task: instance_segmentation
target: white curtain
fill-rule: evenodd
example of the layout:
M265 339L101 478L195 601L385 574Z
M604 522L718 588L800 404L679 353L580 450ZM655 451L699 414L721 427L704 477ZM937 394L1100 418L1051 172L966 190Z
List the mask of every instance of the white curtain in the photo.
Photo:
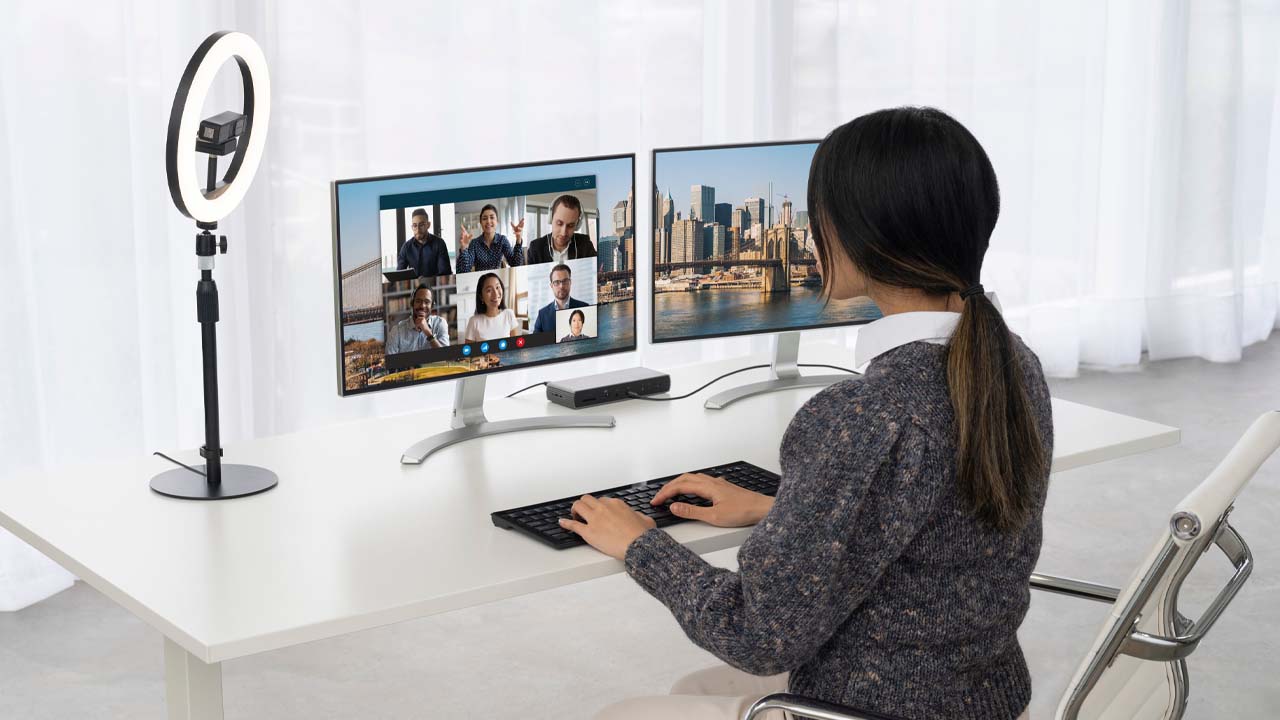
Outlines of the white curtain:
M171 207L164 181L163 147L172 94L189 55L208 33L229 28L251 33L265 49L273 75L273 120L266 158L245 204L220 229L230 237L230 254L218 258L220 372L224 442L448 404L450 387L436 385L344 399L337 397L329 188L332 179L636 151L639 235L647 233L650 147L816 137L860 113L900 104L929 104L951 112L974 132L990 153L1003 187L1003 211L983 277L1053 375L1073 375L1082 363L1113 367L1180 355L1230 361L1276 326L1280 255L1280 115L1277 75L1280 12L1273 2L1237 0L1040 3L877 0L527 2L172 2L125 0L73 4L9 0L0 38L0 483L32 482L43 469L202 443L200 348L194 305L193 226ZM492 377L492 393L547 379L643 362L656 366L763 350L765 338L653 347L625 356ZM0 607L17 607L64 586L71 578L13 537L0 531ZM235 74L226 71L207 113L239 105ZM648 337L648 302L638 304L640 338ZM824 331L831 340L848 341L855 331Z

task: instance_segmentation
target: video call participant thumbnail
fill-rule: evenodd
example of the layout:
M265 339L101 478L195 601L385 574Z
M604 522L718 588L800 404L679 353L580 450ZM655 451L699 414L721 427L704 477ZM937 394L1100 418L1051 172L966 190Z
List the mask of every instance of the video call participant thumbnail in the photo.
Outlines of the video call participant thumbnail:
M431 223L426 210L422 208L414 209L411 218L411 228L414 235L401 246L398 254L397 269L403 270L410 268L416 269L419 277L428 277L453 274L445 241L441 238L429 232Z
M572 308L586 307L588 303L575 298L571 297L572 269L567 265L562 263L554 266L550 271L549 280L554 300L539 310L532 329L533 333L546 332L554 332L556 328L555 315L557 311Z
M489 203L482 208L480 216L481 236L475 239L466 226L462 224L459 241L458 264L458 273L499 269L504 259L510 267L522 266L525 262L525 252L522 238L525 222L523 218L518 222L510 224L516 239L513 246L505 235L495 232L498 224L497 208Z
M441 316L431 314L433 303L431 296L431 289L423 284L415 289L411 302L411 316L395 324L389 334L385 352L391 354L443 347L450 345L447 325Z
M569 321L569 333L562 337L558 342L568 342L587 339L594 337L584 333L584 327L586 319L585 312L581 309L575 309L571 311Z
M465 342L472 342L516 336L521 334L520 323L513 311L505 305L505 286L497 273L487 273L480 278L476 288L476 312L468 320L464 335Z
M565 194L554 199L551 208L551 232L531 242L527 259L529 264L553 262L562 264L571 259L592 257L596 257L597 251L588 234L576 232L582 215L581 203L576 196Z

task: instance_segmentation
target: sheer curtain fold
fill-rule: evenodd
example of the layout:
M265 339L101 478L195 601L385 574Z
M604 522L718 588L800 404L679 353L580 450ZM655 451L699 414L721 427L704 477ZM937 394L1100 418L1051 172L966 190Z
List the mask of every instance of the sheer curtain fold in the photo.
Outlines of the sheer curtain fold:
M122 0L70 7L18 0L0 28L0 364L0 480L18 483L40 468L201 444L200 347L195 317L192 224L173 211L164 184L163 145L172 92L190 53L209 32L230 27L251 33L264 46L273 75L273 122L266 157L246 202L221 228L231 241L215 272L223 303L219 339L224 441L448 404L450 387L435 385L344 399L337 397L329 185L332 179L635 151L639 234L651 212L650 147L816 137L861 112L903 104L937 105L963 121L987 148L1001 181L1004 203L982 280L1000 295L1011 325L1031 343L1052 375L1073 375L1083 365L1114 367L1174 356L1233 360L1276 327L1280 277L1280 55L1280 9L1260 0L1204 0L1054 3L869 0L623 1L388 2L373 7L294 0L194 5ZM765 350L767 338L646 347L628 356L493 376L494 393L546 379L644 363L658 366ZM0 532L0 608L21 606L66 585L71 577L11 536ZM239 101L229 71L206 108L210 114ZM648 337L649 301L642 291L637 307L640 338ZM856 330L815 333L848 343Z

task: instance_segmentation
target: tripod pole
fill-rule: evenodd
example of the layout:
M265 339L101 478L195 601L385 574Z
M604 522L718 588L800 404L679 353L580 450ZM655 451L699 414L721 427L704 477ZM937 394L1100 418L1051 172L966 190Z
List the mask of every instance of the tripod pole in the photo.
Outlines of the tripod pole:
M217 369L216 323L218 319L218 299L217 288L210 269L201 269L201 278L197 286L197 313L202 332L203 378L205 429L205 444L201 449L201 455L206 459L206 481L211 487L221 484L221 461L222 451L220 444Z

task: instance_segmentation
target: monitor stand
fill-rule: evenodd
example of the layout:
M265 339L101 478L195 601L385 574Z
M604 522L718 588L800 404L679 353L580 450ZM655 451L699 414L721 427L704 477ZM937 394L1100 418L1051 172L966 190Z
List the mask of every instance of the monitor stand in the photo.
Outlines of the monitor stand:
M717 410L722 409L739 400L758 395L787 389L830 385L855 376L844 374L811 375L805 376L800 374L798 364L798 356L800 332L793 331L774 334L774 352L770 367L771 379L739 386L714 395L705 402L704 408Z
M448 446L471 439L519 431L558 428L610 428L615 426L615 419L611 416L595 415L591 416L564 415L533 417L489 422L484 413L483 406L486 376L460 378L455 387L455 397L451 423L452 429L426 438L409 447L401 457L402 464L420 464L433 453Z

